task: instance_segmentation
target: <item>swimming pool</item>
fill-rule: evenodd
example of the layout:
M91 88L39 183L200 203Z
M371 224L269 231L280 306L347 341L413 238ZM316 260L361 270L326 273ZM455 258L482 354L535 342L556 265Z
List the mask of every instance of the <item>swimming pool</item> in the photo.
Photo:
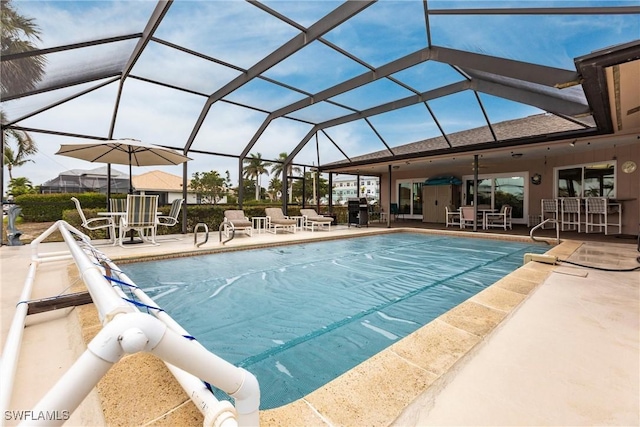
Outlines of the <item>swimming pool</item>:
M261 409L275 408L295 400L318 388L454 307L520 266L525 252L544 253L548 246L515 242L406 233L395 233L329 241L122 265L127 275L209 350L256 375L260 383L262 396Z

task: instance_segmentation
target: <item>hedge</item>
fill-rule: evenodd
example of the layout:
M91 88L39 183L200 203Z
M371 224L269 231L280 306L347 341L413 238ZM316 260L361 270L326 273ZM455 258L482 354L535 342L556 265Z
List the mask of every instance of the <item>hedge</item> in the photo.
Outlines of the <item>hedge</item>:
M97 209L106 210L106 195L98 193L83 193L79 194L69 193L57 193L55 194L26 194L15 197L14 201L22 210L22 216L25 222L47 222L56 221L63 218L63 211L72 209L75 210L75 205L70 197L76 197L80 202L83 209Z
M89 231L81 227L81 221L71 197L76 197L80 202L84 213L87 218L95 218L98 212L107 210L106 195L97 193L84 193L80 194L66 193L58 193L56 194L27 194L15 197L15 203L22 208L22 215L24 222L50 222L62 219L84 232L92 238L107 238L106 231L102 230ZM224 211L228 209L238 209L238 205L193 205L187 207L187 232L192 233L197 223L206 223L210 231L217 231L220 224L223 220ZM280 204L264 203L244 204L244 214L250 218L257 216L265 216L265 207L280 207ZM182 230L182 211L177 225L170 227L158 226L158 234L179 234ZM343 206L334 206L333 211L337 216L338 223L347 223L347 208ZM299 206L290 206L288 211L289 215L299 215ZM166 215L170 212L170 205L159 207L159 211ZM125 195L112 195L116 197L125 197Z

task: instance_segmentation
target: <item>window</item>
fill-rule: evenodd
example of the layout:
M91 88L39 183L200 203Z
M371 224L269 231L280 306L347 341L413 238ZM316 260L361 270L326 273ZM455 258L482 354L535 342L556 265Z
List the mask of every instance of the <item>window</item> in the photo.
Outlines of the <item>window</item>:
M477 201L478 205L487 205L499 211L504 204L512 206L512 218L514 223L523 223L528 213L528 204L526 195L528 191L528 172L513 172L515 173L487 174L483 174L478 177L478 190ZM474 182L472 176L464 176L463 179L464 184L463 189L463 203L467 205L472 205L473 201Z
M564 168L557 168L556 171L557 180L555 189L557 197L615 197L615 176L616 161L611 161L582 165L572 166Z

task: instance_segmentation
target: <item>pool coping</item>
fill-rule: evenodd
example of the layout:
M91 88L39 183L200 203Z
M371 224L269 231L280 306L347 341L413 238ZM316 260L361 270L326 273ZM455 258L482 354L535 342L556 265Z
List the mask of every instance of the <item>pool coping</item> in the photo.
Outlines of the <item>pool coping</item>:
M391 425L403 412L412 410L412 404L423 408L431 404L434 398L460 368L517 309L558 266L538 263L527 263L459 305L308 395L282 407L260 411L260 421L262 426L303 425L359 425L382 426ZM192 403L160 360L148 354L126 355L126 363L117 363L99 383L97 387L105 420L108 425L183 425L202 424L204 418ZM243 250L378 234L405 232L529 242L531 238L483 233L467 234L445 230L418 230L410 228L376 229L353 236L329 235L292 241L188 251L178 254L121 257L113 259L117 264L145 260L163 259L228 251ZM101 328L95 307L90 305L78 308L77 313L85 343L89 342ZM570 256L583 242L567 240L551 248L547 253L561 258ZM140 387L145 387L136 395L146 397L144 402L123 400L122 396ZM145 377L145 384L138 384L130 379Z

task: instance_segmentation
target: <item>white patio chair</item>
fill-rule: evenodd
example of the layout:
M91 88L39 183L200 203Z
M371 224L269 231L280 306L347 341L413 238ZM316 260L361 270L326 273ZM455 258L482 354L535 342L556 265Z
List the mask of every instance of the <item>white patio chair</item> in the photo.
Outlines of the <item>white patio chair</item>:
M157 215L157 224L168 227L174 226L178 223L179 219L178 217L182 207L183 199L175 199L171 205L170 211L168 215Z
M581 233L581 198L568 198L561 198L560 201L561 216L562 220L561 229L562 231L571 230L576 230Z
M460 228L462 229L469 225L474 226L472 225L476 224L477 219L475 214L475 210L473 206L464 206L460 208Z
M485 224L486 228L502 228L507 231L507 227L512 230L512 206L504 204L501 208L500 212L489 212L485 213Z
M460 226L460 212L450 208L449 206L445 206L445 211L446 227L453 226Z
M593 232L594 227L598 227L601 232L603 228L606 236L608 233L608 227L618 227L618 232L615 234L621 234L621 204L617 203L609 203L607 198L603 197L586 197L585 222L585 233ZM610 214L617 214L617 222L611 224L609 221Z
M98 217L87 219L81 207L80 201L75 197L71 197L71 199L75 204L81 220L82 222L82 227L91 230L108 229L109 238L111 242L115 244L116 240L115 227L115 223L112 217Z
M109 200L110 212L126 212L126 207L127 199L125 198L110 198Z
M154 245L159 245L155 240L157 223L158 195L127 195L127 207L126 214L121 217L119 228L119 245L124 247L123 243L126 233L130 230L138 231L141 239ZM146 234L148 231L150 235L150 239Z
M552 218L555 220L551 228L555 228L561 222L561 218L559 214L559 206L558 199L541 199L541 222L543 222L547 219ZM547 228L546 223L542 228Z

